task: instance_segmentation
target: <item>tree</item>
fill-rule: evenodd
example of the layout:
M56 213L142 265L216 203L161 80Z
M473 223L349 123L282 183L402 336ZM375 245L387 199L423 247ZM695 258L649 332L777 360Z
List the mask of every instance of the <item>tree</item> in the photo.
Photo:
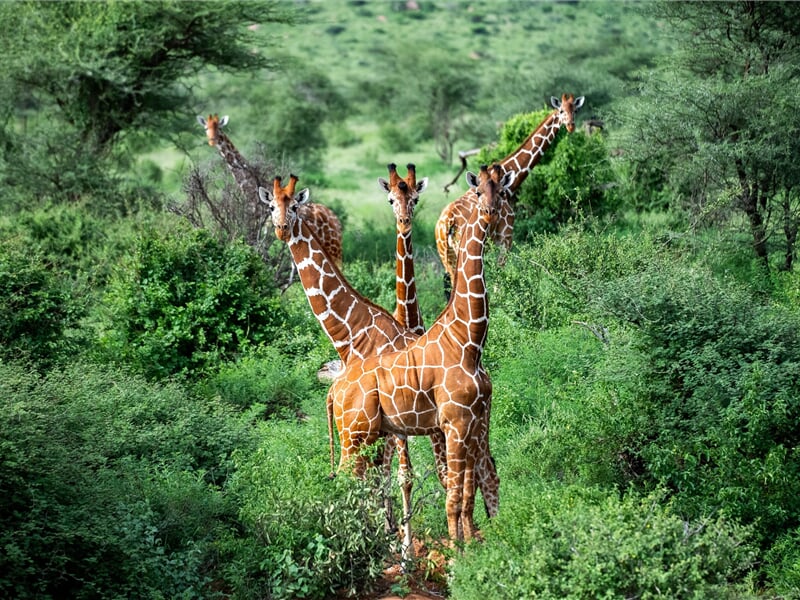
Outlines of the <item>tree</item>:
M134 145L165 138L175 131L178 118L189 127L194 99L188 79L210 68L233 71L256 71L275 66L267 54L252 49L264 47L264 37L252 30L249 25L291 21L291 16L277 1L188 3L172 0L160 0L138 3L96 2L17 2L0 4L0 22L5 32L0 41L0 51L5 59L0 64L0 129L3 183L17 187L33 181L40 194L56 198L76 198L92 189L99 177L101 190L109 168L97 169L97 161L108 161L105 168L120 164L111 153L119 151L122 138Z
M676 37L676 50L642 83L641 96L631 114L630 158L635 162L662 167L666 181L700 215L719 214L723 208L746 216L756 258L768 270L770 237L782 227L785 240L784 269L792 269L800 214L800 167L796 159L800 146L796 133L800 127L800 115L795 108L800 86L800 4L749 2L664 3L647 8L669 24Z

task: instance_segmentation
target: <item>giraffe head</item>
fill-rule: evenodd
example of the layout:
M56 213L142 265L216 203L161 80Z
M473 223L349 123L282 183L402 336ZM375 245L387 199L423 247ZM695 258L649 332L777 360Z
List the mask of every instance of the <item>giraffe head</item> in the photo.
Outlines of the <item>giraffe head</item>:
M560 101L555 97L551 95L551 105L558 110L558 120L560 125L565 127L569 133L573 132L575 128L574 118L576 111L583 105L585 97L581 96L576 98L571 94L563 94Z
M378 178L378 182L381 188L388 193L388 201L392 208L395 215L398 228L405 233L410 229L413 213L421 193L426 189L428 181L427 177L417 182L416 177L415 165L410 163L407 166L407 175L405 179L401 178L397 172L396 165L392 163L388 165L389 180Z
M281 241L289 242L294 225L298 218L297 212L300 206L308 202L310 195L307 187L295 193L295 188L298 178L291 173L288 184L284 187L281 186L281 177L275 177L273 183L273 189L271 193L265 188L259 187L258 191L260 200L268 205L276 235Z
M468 171L466 175L467 184L474 190L478 198L478 209L487 220L495 216L499 202L502 196L509 193L509 189L515 178L515 173L511 171L504 172L500 165L495 164L490 168L483 164L478 175Z
M229 117L226 115L220 118L218 114L213 114L205 118L199 115L197 117L198 122L204 127L208 140L208 144L211 146L215 146L217 141L219 131L226 125L227 125Z

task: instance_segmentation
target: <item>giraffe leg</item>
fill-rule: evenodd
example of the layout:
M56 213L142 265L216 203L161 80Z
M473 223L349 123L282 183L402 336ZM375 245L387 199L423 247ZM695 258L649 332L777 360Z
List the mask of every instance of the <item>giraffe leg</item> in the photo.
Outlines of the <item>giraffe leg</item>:
M475 480L476 468L478 464L477 456L478 452L477 443L471 442L467 452L466 463L466 467L464 473L464 489L462 503L462 512L461 516L463 533L465 542L476 536L477 532L474 521L475 487Z
M490 407L486 412L482 426L477 449L476 481L482 495L487 517L491 518L497 515L499 507L499 480L494 459L491 454L488 436L489 434L488 427Z
M447 447L447 466L448 470L446 500L446 510L448 526L448 532L451 540L460 541L464 540L461 518L466 462L466 447L463 441L465 439L455 427L451 426L445 431Z
M408 448L407 438L403 438L397 437L397 443L399 459L399 479L402 493L403 509L403 532L402 555L403 570L407 572L414 555L410 522L412 514L411 496L413 483L413 476Z
M388 435L385 439L381 463L383 479L382 486L386 525L387 531L393 532L397 531L397 524L394 515L391 491L392 467L392 461L399 442L398 438L393 435ZM401 467L402 465L402 451L401 453Z
M437 477L443 488L447 489L447 459L446 440L443 432L440 430L430 435L434 457Z

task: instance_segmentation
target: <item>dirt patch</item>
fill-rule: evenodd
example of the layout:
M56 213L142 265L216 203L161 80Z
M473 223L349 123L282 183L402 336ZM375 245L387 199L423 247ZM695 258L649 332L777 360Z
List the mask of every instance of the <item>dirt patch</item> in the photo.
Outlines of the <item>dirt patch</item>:
M414 539L414 570L404 575L399 555L394 557L395 561L385 569L381 578L374 584L372 592L362 594L358 596L358 600L442 600L448 598L447 579L447 560L443 544L437 543L435 548L429 547L424 542Z

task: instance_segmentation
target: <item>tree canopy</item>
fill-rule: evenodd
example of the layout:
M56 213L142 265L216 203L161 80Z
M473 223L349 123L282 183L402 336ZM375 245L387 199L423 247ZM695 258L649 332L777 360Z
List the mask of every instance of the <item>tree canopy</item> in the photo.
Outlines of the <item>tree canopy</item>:
M696 213L705 215L731 209L747 216L756 256L768 267L768 240L779 227L785 230L785 268L791 268L798 225L798 187L800 175L796 157L800 148L796 132L800 126L800 114L794 109L800 88L800 5L789 3L737 2L665 3L658 6L658 13L675 31L678 49L642 81L641 97L632 113L631 154L636 162L660 165L667 181Z

